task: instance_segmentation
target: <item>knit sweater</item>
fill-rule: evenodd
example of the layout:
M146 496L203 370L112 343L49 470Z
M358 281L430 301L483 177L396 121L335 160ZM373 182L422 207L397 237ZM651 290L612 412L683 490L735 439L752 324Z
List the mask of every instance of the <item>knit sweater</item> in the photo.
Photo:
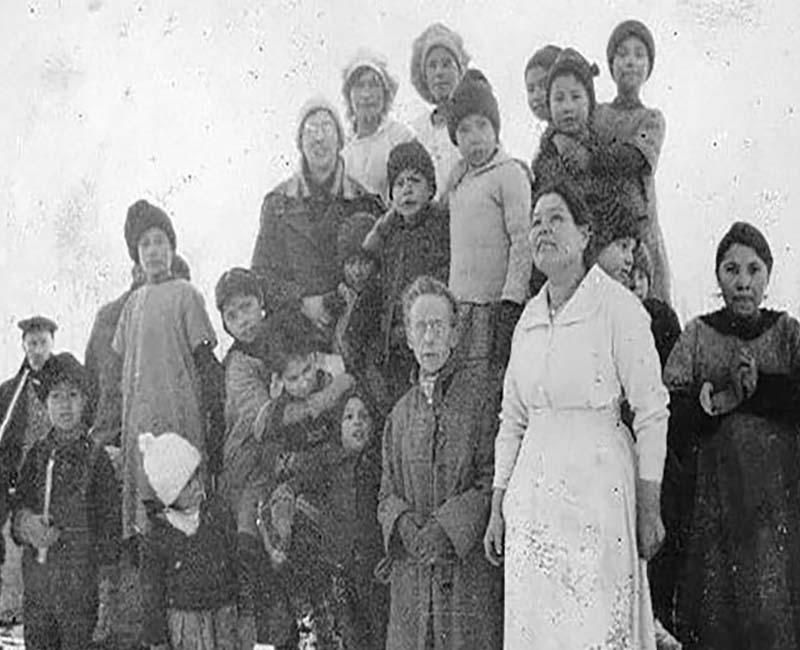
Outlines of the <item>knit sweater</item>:
M449 197L451 250L449 284L451 290L459 301L481 304L487 304L507 300L524 305L527 295L532 262L532 252L528 240L531 217L531 186L524 164L510 158L501 148L487 163L477 168L470 168L463 159L453 173L451 193Z

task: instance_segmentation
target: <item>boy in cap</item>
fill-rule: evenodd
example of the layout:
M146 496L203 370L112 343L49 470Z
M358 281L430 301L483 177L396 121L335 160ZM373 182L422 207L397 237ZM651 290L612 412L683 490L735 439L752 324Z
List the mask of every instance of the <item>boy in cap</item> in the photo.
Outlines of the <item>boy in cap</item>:
M80 363L68 352L49 358L41 370L41 392L46 402L51 428L46 437L33 445L24 462L14 500L13 532L16 541L24 547L23 558L25 645L32 650L59 648L63 650L85 650L89 645L98 617L100 575L116 563L119 549L120 528L119 493L109 457L89 439L83 417L86 394L86 374Z
M452 175L449 193L451 255L450 260L449 287L459 302L459 316L464 352L468 358L485 358L497 371L503 371L507 362L513 329L526 301L532 262L532 252L527 238L530 227L531 203L531 185L525 166L505 153L499 143L500 123L499 108L489 83L465 78L454 91L448 106L448 128L451 141L459 148L462 158Z
M419 141L413 140L396 146L390 153L387 166L391 207L375 224L363 243L363 247L380 257L383 298L381 321L383 340L383 372L387 381L390 401L393 405L410 387L410 378L416 363L407 343L404 328L401 299L404 290L413 280L422 275L428 275L447 283L450 259L449 217L447 208L434 201L437 186L434 165L430 155Z

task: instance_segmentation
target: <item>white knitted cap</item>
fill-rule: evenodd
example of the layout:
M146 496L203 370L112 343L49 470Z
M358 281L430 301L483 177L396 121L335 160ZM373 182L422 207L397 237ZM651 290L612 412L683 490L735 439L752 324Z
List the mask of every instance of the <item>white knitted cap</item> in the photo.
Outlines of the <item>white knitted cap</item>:
M195 472L201 463L201 454L190 442L176 433L167 432L156 436L151 433L141 434L138 439L138 444L142 457L144 471L154 491L163 504L168 506L172 505Z

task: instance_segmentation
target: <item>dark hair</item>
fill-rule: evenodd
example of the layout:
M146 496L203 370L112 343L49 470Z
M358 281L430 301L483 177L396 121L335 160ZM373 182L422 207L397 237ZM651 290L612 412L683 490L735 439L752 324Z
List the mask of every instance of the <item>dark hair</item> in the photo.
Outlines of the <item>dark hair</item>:
M547 71L551 68L562 48L553 44L548 44L535 52L527 62L524 71L524 76L527 76L528 71L535 67L540 67Z
M569 177L564 176L547 181L535 192L532 202L532 211L543 196L553 194L559 195L566 204L576 226L588 226L590 230L590 239L583 253L583 261L587 270L596 262L593 251L594 225L594 218L580 189Z
M721 240L716 251L715 268L715 274L719 274L719 268L725 255L734 244L739 244L751 248L764 263L767 268L768 275L772 273L773 261L773 256L768 242L761 231L750 223L738 221L733 224Z
M271 323L271 330L269 334L269 352L271 365L274 371L280 374L284 372L291 361L296 359L303 358L321 350L322 346L313 324L297 309L287 309L276 314Z
M547 102L549 108L552 87L555 80L562 77L573 76L586 90L589 102L589 116L591 117L596 107L596 97L594 83L594 77L599 76L599 69L597 65L588 61L580 52L568 47L561 51L548 72L547 83Z

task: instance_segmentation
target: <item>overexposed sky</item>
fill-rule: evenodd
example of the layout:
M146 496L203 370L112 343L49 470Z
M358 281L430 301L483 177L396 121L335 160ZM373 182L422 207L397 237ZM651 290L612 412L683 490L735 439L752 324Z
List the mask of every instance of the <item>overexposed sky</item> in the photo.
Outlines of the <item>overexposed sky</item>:
M301 0L44 0L0 2L0 304L0 377L10 375L21 360L16 320L36 312L51 315L61 324L56 346L82 355L96 310L128 286L130 265L122 233L127 206L142 196L165 207L174 220L180 253L188 260L216 327L222 330L212 297L215 280L230 265L249 265L263 194L296 169L296 112L306 97L320 90L342 107L341 71L351 55L362 45L384 53L400 83L394 116L408 123L425 108L408 80L411 40L431 22L441 20L462 33L474 66L483 69L495 88L502 114L501 138L510 153L529 160L533 144L522 79L524 63L534 50L548 42L576 47L602 68L596 91L601 102L614 95L605 59L606 41L615 23L632 16L645 21L656 35L655 70L644 91L644 101L664 111L668 133L657 175L659 209L672 267L676 308L683 319L718 306L712 264L716 243L733 220L748 219L766 231L776 259L768 303L797 313L800 306L800 185L798 112L800 108L800 9L796 0L681 0L677 1L543 0L536 2L484 1L344 0L314 3Z

